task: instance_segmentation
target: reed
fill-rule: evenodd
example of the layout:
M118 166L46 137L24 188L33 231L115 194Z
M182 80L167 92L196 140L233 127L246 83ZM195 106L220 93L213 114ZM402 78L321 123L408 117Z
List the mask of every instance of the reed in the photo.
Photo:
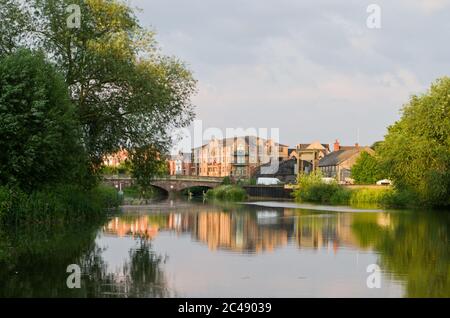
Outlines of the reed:
M246 191L242 188L238 186L232 185L224 185L217 187L218 188L208 190L207 195L206 193L207 198L212 199L224 200L229 201L242 201L246 199L247 195Z
M95 218L105 215L106 210L120 206L121 200L114 188L103 186L101 185L91 190L86 190L76 186L66 185L61 185L26 193L16 188L4 187L0 187L0 222L4 224L14 224L18 225L27 224L49 224L73 222Z

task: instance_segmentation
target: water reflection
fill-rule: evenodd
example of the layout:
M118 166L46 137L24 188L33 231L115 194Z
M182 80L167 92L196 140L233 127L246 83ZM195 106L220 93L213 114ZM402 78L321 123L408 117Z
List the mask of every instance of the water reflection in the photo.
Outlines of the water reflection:
M0 297L160 297L187 296L231 297L314 297L318 296L329 297L450 297L449 214L445 212L398 211L394 212L348 212L344 213L257 205L232 205L220 206L203 203L176 202L171 204L158 204L145 208L129 208L105 221L73 229L61 229L50 231L32 231L0 232ZM368 289L365 282L367 277L366 266L372 263L378 263L383 271L382 288L378 290ZM82 268L82 289L69 290L66 286L66 267L70 264L80 264Z
M347 213L335 214L318 213L313 211L280 208L276 209L261 208L253 206L241 207L237 206L224 212L219 207L198 205L189 210L183 209L183 211L161 210L144 215L126 210L126 215L114 217L102 230L109 235L154 238L161 232L189 233L193 240L206 244L211 251L220 250L226 250L241 253L258 253L275 250L294 242L298 248L304 248L319 249L323 248L332 249L336 252L340 246L353 247L358 245L351 228L352 222L352 215Z

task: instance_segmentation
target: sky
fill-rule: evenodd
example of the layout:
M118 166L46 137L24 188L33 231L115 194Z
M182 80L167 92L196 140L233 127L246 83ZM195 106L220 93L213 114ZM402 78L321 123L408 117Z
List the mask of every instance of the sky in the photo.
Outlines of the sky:
M177 56L186 63L198 81L198 92L193 98L197 120L201 120L203 128L215 127L225 132L225 128L279 128L279 141L290 146L316 141L331 143L338 139L344 144L351 145L358 141L363 145L369 145L385 136L388 127L400 118L400 109L409 99L411 95L424 93L437 78L450 74L450 0L394 0L382 1L346 0L312 1L290 0L127 0L131 5L141 9L138 16L142 25L156 31L156 37L164 54ZM379 28L368 28L367 20L374 12L366 12L371 3L380 7Z

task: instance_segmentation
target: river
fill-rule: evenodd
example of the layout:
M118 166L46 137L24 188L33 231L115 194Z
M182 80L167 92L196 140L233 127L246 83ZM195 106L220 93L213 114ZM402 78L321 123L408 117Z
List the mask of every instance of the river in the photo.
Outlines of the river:
M156 202L146 206L126 206L101 222L79 228L67 228L57 233L31 233L0 236L0 297L450 297L450 214L442 211L386 211L379 209L362 209L295 204L291 202L248 202L244 204L229 204L181 200ZM80 288L68 288L66 282L69 275L66 271L69 264L76 264L81 268Z

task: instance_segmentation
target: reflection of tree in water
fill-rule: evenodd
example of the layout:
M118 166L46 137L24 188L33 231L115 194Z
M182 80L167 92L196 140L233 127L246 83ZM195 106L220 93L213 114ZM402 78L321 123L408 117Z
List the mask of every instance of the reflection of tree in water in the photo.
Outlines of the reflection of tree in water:
M77 264L77 261L94 243L98 225L94 223L68 229L59 227L40 227L35 225L31 228L21 228L5 231L0 243L8 248L3 251L9 251L5 258L0 259L0 297L69 297L74 296L79 297L83 296L83 289L69 290L66 285L67 274L66 269L69 264Z
M125 263L120 274L109 272L105 261L102 256L104 251L96 244L95 240L99 224L94 224L74 229L48 229L48 231L20 231L11 235L2 235L0 243L0 297L165 297L169 295L161 265L165 261L163 257L156 255L151 249L150 241L146 237L139 238L139 244L138 248L131 250L129 259ZM81 289L69 289L66 285L66 281L69 274L65 270L69 264L80 264L82 271Z
M367 247L371 246L380 253L380 265L382 270L392 273L393 277L401 281L406 281L406 297L450 297L450 251L449 247L450 233L450 214L441 211L421 213L416 212L404 213L392 213L384 216L389 216L389 222L380 221L381 214L354 215L353 230L362 245Z
M124 263L119 271L111 272L102 258L103 250L96 245L94 249L90 251L82 261L82 272L85 274L84 279L88 297L167 297L171 296L166 284L165 276L161 266L166 261L164 257L157 255L151 250L151 241L144 237L140 237L138 240L139 247L129 250L129 257Z

